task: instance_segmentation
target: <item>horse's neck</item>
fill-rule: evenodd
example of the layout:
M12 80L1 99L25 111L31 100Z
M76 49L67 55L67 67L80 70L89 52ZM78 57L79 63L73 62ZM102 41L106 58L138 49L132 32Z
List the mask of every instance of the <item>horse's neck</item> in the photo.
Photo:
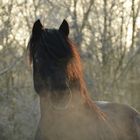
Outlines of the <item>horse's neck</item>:
M59 91L60 92L56 93L56 97L53 95L52 97L53 91L52 93L50 92L46 92L45 94L45 92L41 95L40 93L40 106L41 116L42 116L52 111L61 112L65 112L66 110L77 109L82 106L80 105L84 103L83 102L80 92L80 91L73 89L75 90L69 90L64 93L64 90L63 92Z

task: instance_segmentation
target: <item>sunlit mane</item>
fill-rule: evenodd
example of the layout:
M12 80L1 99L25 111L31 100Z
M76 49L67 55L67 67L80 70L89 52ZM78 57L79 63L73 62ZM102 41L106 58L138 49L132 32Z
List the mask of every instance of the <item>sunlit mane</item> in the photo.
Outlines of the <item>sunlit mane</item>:
M68 76L70 81L74 80L78 80L80 84L80 91L81 95L83 98L86 104L90 107L95 111L96 111L100 118L101 117L103 119L105 119L105 114L96 106L94 102L89 95L85 82L83 78L83 72L80 56L76 48L77 48L76 44L72 42L72 41L68 39L68 41L67 39L70 48L71 48L73 55L73 56L72 60L68 63L67 70Z

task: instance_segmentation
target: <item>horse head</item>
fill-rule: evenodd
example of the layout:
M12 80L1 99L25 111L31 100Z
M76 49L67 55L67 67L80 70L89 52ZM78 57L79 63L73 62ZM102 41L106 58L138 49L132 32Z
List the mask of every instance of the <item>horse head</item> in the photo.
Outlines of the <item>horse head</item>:
M50 29L44 28L39 19L34 24L33 26L32 33L28 46L30 54L30 59L33 63L33 71L34 83L34 87L37 93L41 93L42 90L52 90L50 91L66 90L68 85L73 84L72 80L73 81L77 81L75 80L78 79L79 71L75 72L79 69L81 69L79 65L80 59L76 49L74 45L72 46L69 39L68 40L69 30L69 26L66 20L64 20L58 29ZM79 67L78 69L76 68Z

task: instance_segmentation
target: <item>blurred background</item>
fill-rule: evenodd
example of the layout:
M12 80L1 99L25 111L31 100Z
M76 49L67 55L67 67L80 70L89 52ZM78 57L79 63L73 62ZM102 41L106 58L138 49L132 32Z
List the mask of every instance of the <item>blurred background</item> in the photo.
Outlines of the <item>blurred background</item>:
M64 18L69 22L70 28L70 37L78 46L84 68L85 78L89 92L94 100L104 100L118 102L128 104L140 111L140 0L0 0L0 140L33 140L39 117L40 117L38 97L33 88L32 77L32 70L28 63L27 45L31 32L33 24L36 19L40 18L45 27L50 28L58 28Z

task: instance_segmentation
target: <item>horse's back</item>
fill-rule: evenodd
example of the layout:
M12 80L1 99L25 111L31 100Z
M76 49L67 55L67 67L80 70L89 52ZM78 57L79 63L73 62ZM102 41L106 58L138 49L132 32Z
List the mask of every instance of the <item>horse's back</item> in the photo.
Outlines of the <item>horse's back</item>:
M118 103L107 102L101 101L97 101L96 103L99 108L106 114L107 118L107 122L111 127L114 132L115 130L115 134L119 135L117 137L121 139L123 138L123 140L127 139L128 140L140 140L140 113L139 113L133 108L127 105L122 104Z
M138 115L135 117L135 121L136 129L139 139L140 140L140 115Z

